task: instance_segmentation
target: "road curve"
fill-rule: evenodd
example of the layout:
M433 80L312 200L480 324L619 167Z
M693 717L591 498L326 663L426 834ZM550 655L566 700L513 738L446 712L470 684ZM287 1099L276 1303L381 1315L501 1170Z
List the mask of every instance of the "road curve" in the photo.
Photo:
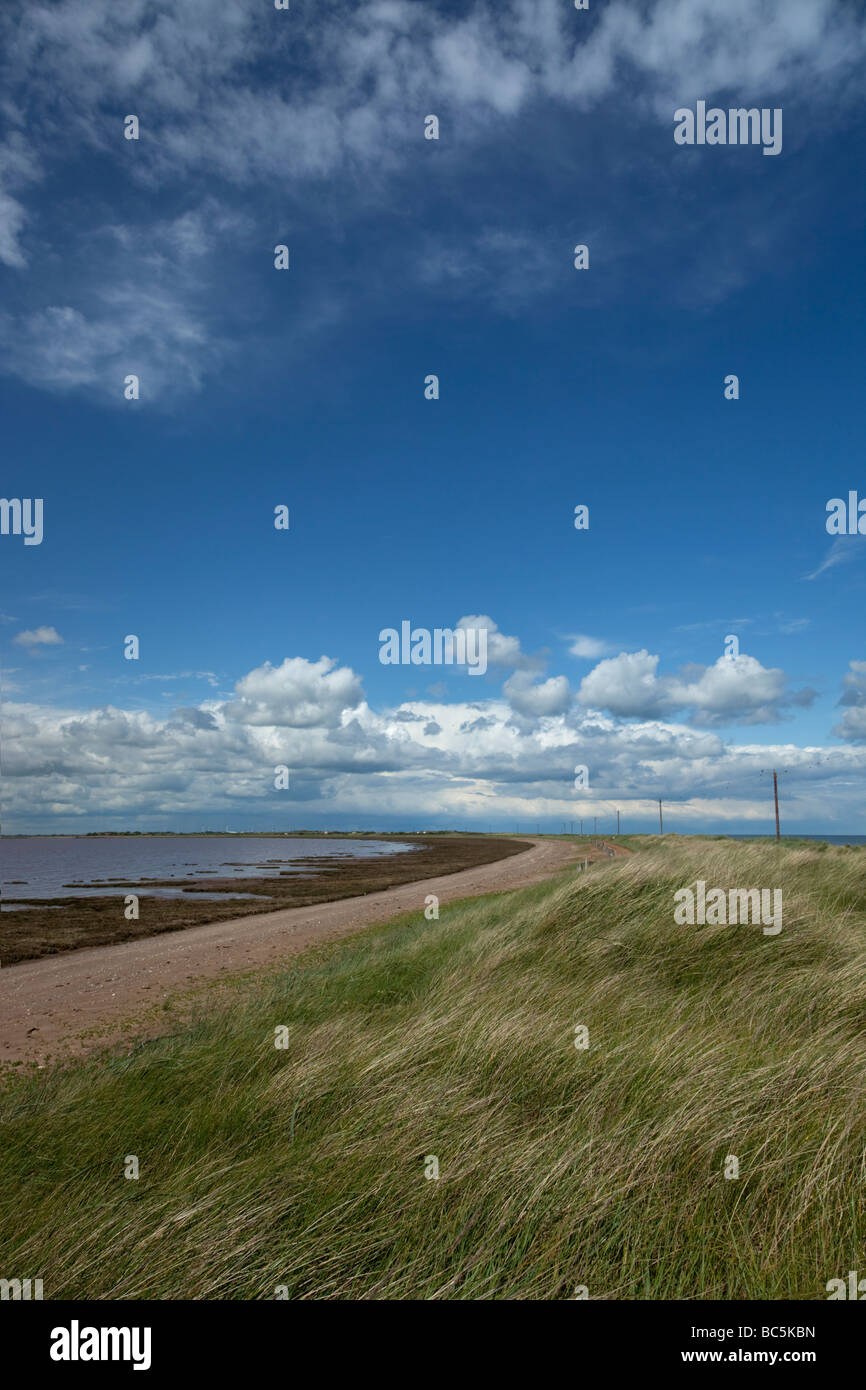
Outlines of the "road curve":
M566 841L525 838L532 848L507 859L361 896L303 907L286 908L143 938L135 941L73 951L20 963L0 970L0 1062L45 1063L48 1059L70 1056L145 1032L161 1032L174 1023L165 1012L157 1025L147 1019L170 996L234 972L276 965L315 943L331 940L405 912L421 910L427 894L434 894L443 902L526 886L550 878L576 859L606 857L605 852Z

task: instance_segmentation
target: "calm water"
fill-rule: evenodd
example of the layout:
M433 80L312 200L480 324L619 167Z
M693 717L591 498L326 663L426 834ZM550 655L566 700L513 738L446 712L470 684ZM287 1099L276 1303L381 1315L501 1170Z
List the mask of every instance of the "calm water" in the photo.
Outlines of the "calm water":
M254 837L149 836L145 837L26 837L0 838L0 882L4 903L39 898L117 894L118 885L132 887L153 880L270 877L306 871L298 860L332 855L347 859L411 852L412 846L389 841L355 840L334 836L321 839ZM183 887L148 887L148 893L157 896L183 896ZM237 897L243 894L207 894L210 898Z

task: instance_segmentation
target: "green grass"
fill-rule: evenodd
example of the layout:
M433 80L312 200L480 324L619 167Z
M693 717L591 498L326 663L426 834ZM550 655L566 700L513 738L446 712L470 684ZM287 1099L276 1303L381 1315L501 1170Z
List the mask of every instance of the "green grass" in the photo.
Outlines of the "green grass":
M0 1101L0 1276L43 1277L46 1298L273 1298L278 1285L297 1298L571 1298L579 1284L594 1298L826 1298L826 1280L864 1268L864 1181L866 1177L866 850L688 839L654 846L537 888L444 907L437 923L416 915L351 938L280 975L248 981L242 997L216 1007L178 1035L55 1072L9 1078ZM784 888L784 931L767 938L759 926L681 927L673 924L673 892L701 877L711 886ZM125 1155L139 1156L141 1177L123 1179ZM577 1023L589 1027L589 1050L573 1046ZM739 1180L722 1175L730 1154L739 1156ZM273 1047L277 1025L290 1029L287 1050ZM428 1155L439 1158L439 1180L423 1176Z

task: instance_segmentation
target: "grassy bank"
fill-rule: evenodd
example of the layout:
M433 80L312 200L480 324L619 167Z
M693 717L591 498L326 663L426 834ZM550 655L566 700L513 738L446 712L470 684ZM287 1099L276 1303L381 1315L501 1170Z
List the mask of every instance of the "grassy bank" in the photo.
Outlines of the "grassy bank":
M570 1298L584 1284L593 1298L824 1298L826 1280L863 1267L866 1116L866 851L687 839L569 875L558 883L445 908L438 923L417 915L352 938L249 990L243 1000L127 1057L92 1061L59 1073L9 1079L0 1100L0 1276L43 1277L45 1297L273 1298L279 1285L298 1298ZM784 929L770 938L757 927L674 926L673 892L701 877L711 886L784 888ZM139 1158L139 1180L124 1179L125 1157ZM589 1028L589 1049L573 1046L578 1024ZM739 1179L723 1177L728 1155L739 1158ZM286 1050L273 1046L277 1026L289 1029ZM439 1180L424 1178L431 1155L439 1161Z

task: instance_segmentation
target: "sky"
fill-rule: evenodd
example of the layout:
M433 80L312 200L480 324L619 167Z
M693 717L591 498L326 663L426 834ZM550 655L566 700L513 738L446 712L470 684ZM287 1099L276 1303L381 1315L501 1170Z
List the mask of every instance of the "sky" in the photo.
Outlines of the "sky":
M0 534L0 798L3 833L226 829L560 829L565 825L652 832L663 799L666 831L773 833L772 769L778 770L783 832L866 834L866 534L829 534L828 503L866 496L863 444L864 10L845 0L592 0L586 11L560 0L270 5L269 0L6 1L0 15L0 403L4 499L42 499L42 543ZM382 663L382 632L459 628L486 634L487 667ZM677 111L779 111L781 145L677 143Z

